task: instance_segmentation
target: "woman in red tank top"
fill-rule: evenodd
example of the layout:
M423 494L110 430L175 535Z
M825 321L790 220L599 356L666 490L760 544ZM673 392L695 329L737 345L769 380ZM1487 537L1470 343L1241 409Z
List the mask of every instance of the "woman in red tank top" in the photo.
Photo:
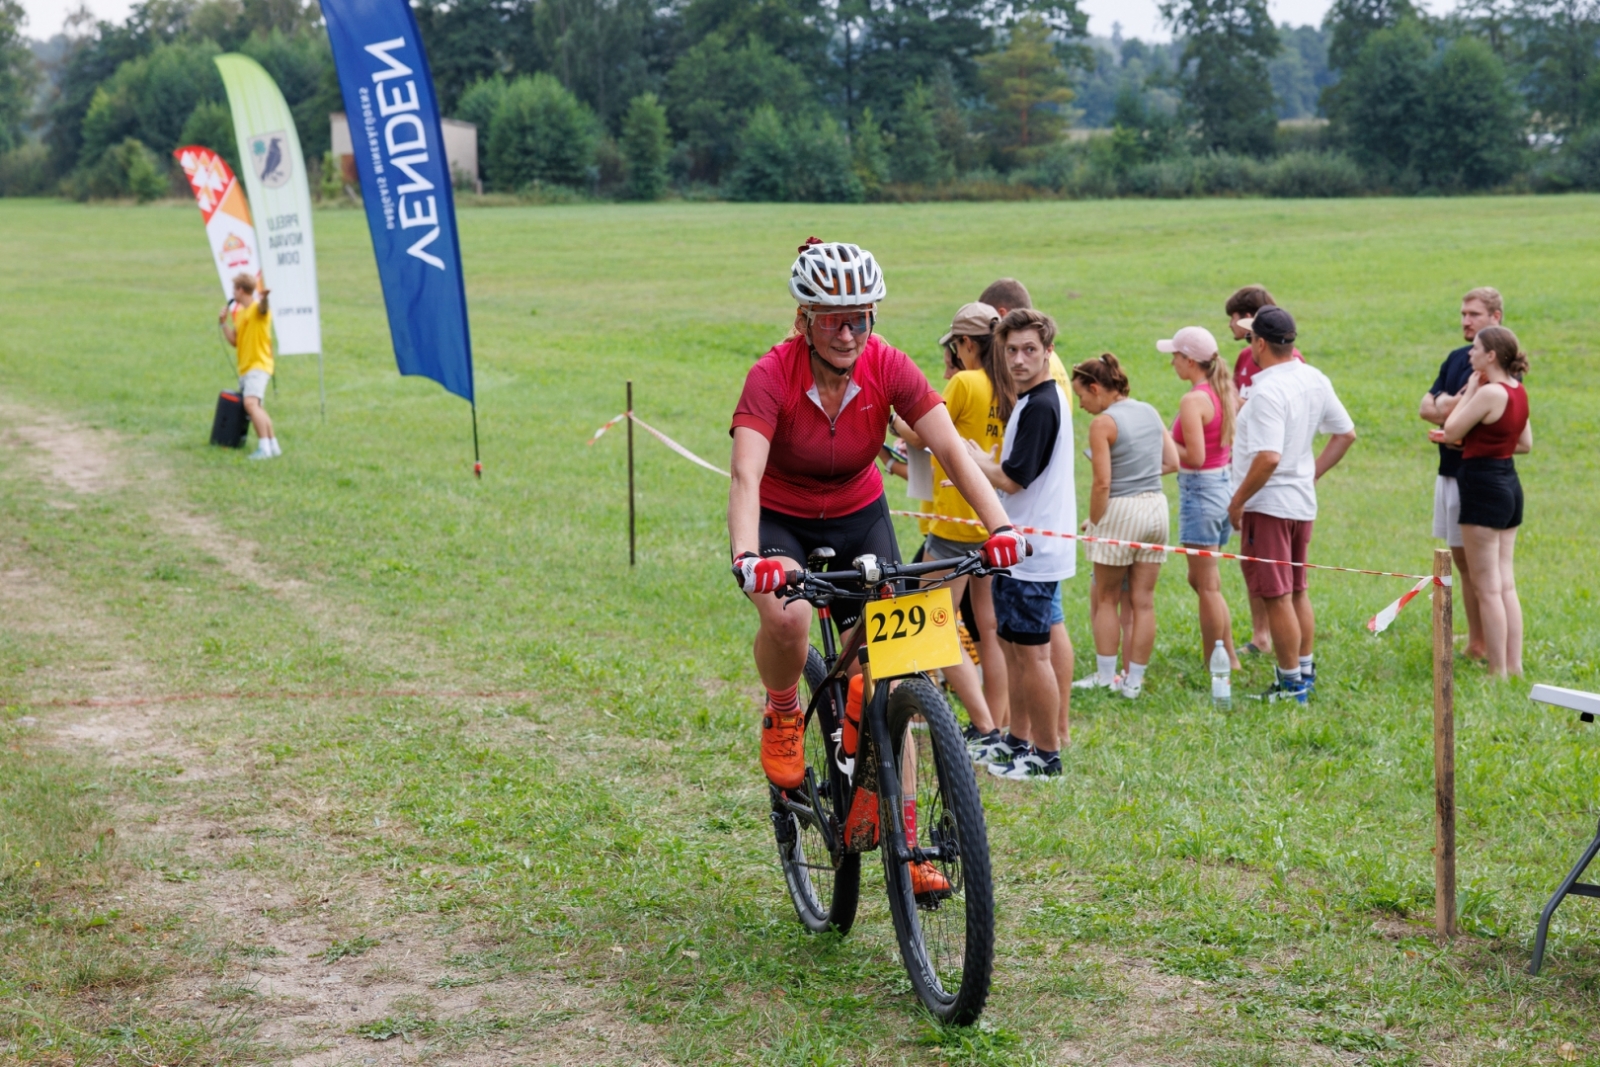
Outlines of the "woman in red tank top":
M1532 439L1527 393L1521 382L1529 365L1514 334L1502 326L1480 329L1469 354L1474 373L1443 427L1430 435L1435 441L1462 447L1462 462L1457 478L1461 501L1460 520L1464 549L1484 627L1490 673L1501 676L1522 674L1523 622L1514 579L1514 544L1523 516L1523 493L1512 456L1531 451Z
M1215 337L1203 327L1186 327L1156 345L1158 352L1171 353L1174 373L1192 386L1179 403L1178 416L1170 432L1179 450L1179 538L1186 547L1220 550L1228 539L1231 528L1227 512L1233 489L1229 468L1237 394L1227 366L1220 357ZM1231 614L1220 588L1219 562L1215 558L1187 556L1188 581L1197 596L1202 643L1201 662L1208 663L1217 641L1221 640L1234 669L1240 668L1231 632Z

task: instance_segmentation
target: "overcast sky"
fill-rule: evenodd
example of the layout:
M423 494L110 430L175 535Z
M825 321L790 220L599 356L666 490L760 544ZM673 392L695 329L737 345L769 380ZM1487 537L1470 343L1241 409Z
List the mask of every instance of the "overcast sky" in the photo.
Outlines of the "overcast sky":
M1090 17L1090 32L1097 35L1110 36L1114 22L1121 22L1124 36L1155 40L1166 40L1171 36L1161 23L1157 0L1080 0ZM81 0L21 0L29 16L27 32L32 37L47 38L60 30L68 11L76 7ZM1269 7L1276 21L1295 25L1320 23L1331 0L1269 0ZM87 0L87 6L98 17L118 22L125 18L131 5L127 0ZM1454 6L1453 0L1435 0L1425 6L1436 12Z

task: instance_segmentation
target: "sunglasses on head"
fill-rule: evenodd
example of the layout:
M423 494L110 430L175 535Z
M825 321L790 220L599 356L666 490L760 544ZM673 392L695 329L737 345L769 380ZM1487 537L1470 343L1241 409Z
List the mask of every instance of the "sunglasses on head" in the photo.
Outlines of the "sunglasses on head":
M837 334L848 326L853 334L859 336L870 333L875 322L875 313L869 309L857 311L831 311L821 312L807 310L806 315L808 323L814 328L826 334Z

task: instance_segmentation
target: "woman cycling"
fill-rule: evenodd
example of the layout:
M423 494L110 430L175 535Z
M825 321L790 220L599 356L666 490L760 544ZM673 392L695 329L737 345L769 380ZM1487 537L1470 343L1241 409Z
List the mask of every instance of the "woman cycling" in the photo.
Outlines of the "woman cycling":
M1165 544L1169 527L1169 509L1160 481L1162 474L1177 467L1176 447L1153 406L1129 398L1129 380L1112 353L1074 365L1070 377L1081 408L1094 416L1089 427L1092 479L1088 520L1082 528L1094 537ZM1166 553L1162 551L1090 542L1086 551L1094 566L1095 601L1091 610L1098 668L1091 687L1116 690L1129 699L1139 697L1155 638L1154 591ZM1127 675L1116 679L1118 642L1122 632L1116 609L1125 576L1129 579L1133 608L1132 639L1126 651Z
M814 547L832 547L835 567L852 570L852 559L867 553L898 563L898 547L876 462L894 409L928 447L991 533L982 547L989 566L1012 566L1025 554L1025 540L1012 527L988 481L967 454L940 397L910 358L873 334L876 307L887 291L874 256L855 245L811 238L791 268L789 288L798 305L791 336L765 354L749 371L732 422L732 480L728 516L734 578L756 606L760 620L754 643L754 659L767 694L761 730L761 764L771 784L781 790L797 789L804 782L804 714L796 693L809 648L812 609L804 602L785 603L773 594L782 588L787 570L801 569ZM861 608L843 601L834 606L833 620L842 633L856 623Z
M1008 367L995 350L992 333L1001 316L994 307L977 301L961 307L940 343L956 369L944 391L945 407L960 439L976 441L984 452L992 453L1000 447L1004 427L1017 398ZM1008 685L992 600L992 579L985 576L970 581L971 604L983 668L982 679L963 646L961 664L943 670L971 718L966 737L969 745L988 745L1000 739L999 727L1009 722ZM941 519L931 521L923 547L924 560L957 559L982 546L985 535L981 527ZM931 512L952 519L976 519L976 514L937 460L933 464L934 499ZM915 430L898 417L894 421L895 431L914 449L925 445ZM963 577L950 583L951 596L959 604L970 580Z
M1174 373L1192 386L1182 399L1170 434L1178 452L1179 536L1183 546L1220 551L1232 531L1227 511L1233 491L1229 469L1238 396L1229 369L1220 358L1216 338L1205 328L1193 326L1180 329L1171 339L1156 341L1157 351L1171 354ZM1222 641L1234 670L1241 667L1234 649L1229 608L1221 591L1218 559L1188 555L1188 581L1198 597L1203 662L1208 662L1217 641Z
M1429 435L1436 441L1462 447L1462 461L1457 477L1460 494L1460 527L1485 635L1490 673L1499 676L1522 674L1523 617L1514 579L1514 546L1523 515L1523 493L1512 456L1532 451L1532 435L1527 394L1520 381L1529 365L1514 333L1500 325L1479 330L1469 355L1473 374L1442 428Z

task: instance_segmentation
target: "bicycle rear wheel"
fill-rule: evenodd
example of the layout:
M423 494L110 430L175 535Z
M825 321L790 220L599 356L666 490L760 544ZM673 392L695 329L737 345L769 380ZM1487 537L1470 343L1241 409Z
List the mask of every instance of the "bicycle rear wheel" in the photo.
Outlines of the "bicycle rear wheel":
M841 831L843 818L837 817L848 788L833 761L827 733L842 719L842 709L835 711L829 704L808 717L804 738L804 752L809 775L816 787L816 806L806 803L804 812L775 808L773 816L780 860L788 891L802 924L817 934L832 929L845 934L853 924L859 899L860 854L845 854L835 867L822 829L825 824L835 836ZM827 674L825 665L816 648L810 648L804 673L804 700L808 702Z
M904 679L889 697L887 723L896 766L908 799L915 797L915 847L938 850L940 857L928 861L949 886L946 890L917 894L910 864L894 862L888 841L882 847L891 911L902 956L915 990L929 1011L944 1022L965 1026L978 1019L986 1001L992 977L994 950L994 911L990 861L983 813L970 758L953 716L939 692L925 677ZM893 824L886 809L880 821L885 828Z

